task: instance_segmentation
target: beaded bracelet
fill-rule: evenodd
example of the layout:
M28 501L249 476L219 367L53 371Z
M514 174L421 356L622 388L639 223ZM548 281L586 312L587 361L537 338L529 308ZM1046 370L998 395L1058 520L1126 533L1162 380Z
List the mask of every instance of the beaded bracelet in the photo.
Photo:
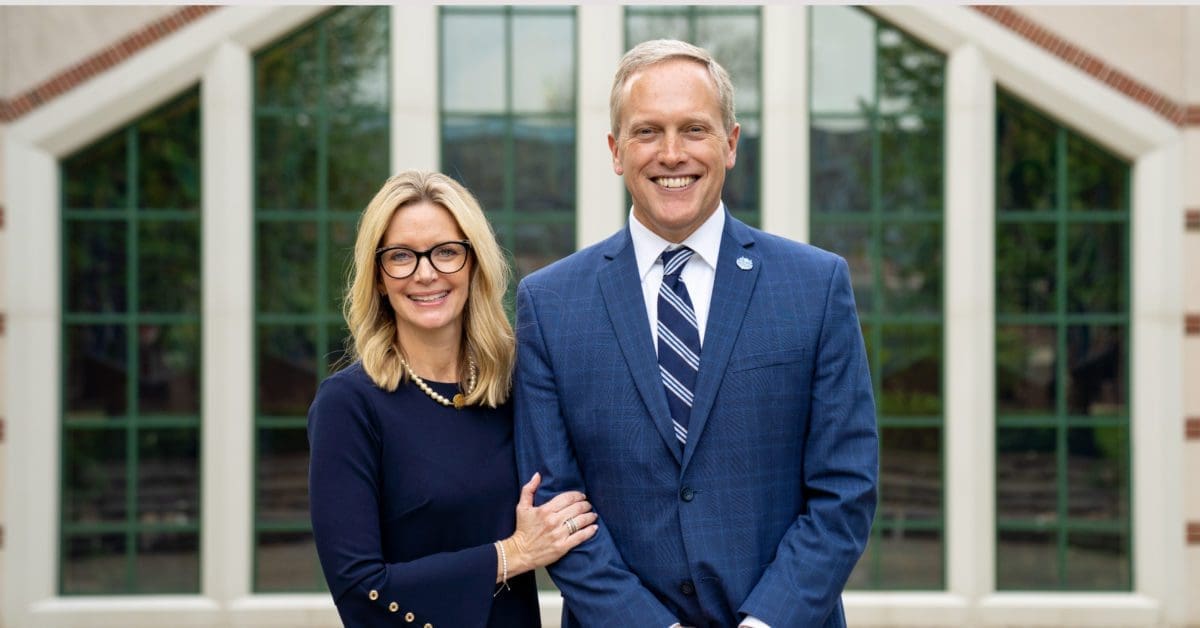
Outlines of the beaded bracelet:
M494 544L498 549L501 560L501 583L497 588L493 596L494 597L498 596L501 591L505 589L512 591L507 581L508 579L508 566L506 552L502 541L496 541Z

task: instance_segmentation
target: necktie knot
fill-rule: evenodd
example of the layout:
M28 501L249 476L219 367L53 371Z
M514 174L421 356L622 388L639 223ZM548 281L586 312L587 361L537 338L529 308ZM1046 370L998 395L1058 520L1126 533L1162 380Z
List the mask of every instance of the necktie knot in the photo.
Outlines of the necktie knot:
M664 277L671 277L679 274L694 252L689 248L684 245L678 248L664 251L661 256L664 267Z

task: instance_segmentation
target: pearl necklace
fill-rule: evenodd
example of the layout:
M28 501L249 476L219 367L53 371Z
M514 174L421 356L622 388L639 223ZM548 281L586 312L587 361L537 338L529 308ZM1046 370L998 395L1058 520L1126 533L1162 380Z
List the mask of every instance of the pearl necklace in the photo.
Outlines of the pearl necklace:
M422 378L418 376L404 359L400 357L400 362L418 388L435 401L444 406L460 409L465 406L465 396L461 392L454 395L453 400L448 399L431 388ZM469 383L465 393L470 394L476 387L477 369L473 359L468 358Z

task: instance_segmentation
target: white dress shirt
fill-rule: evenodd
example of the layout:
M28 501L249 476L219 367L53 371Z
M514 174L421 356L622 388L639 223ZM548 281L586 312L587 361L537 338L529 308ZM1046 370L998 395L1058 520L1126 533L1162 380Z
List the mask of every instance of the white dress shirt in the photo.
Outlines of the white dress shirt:
M687 289L696 315L700 342L703 346L715 275L725 219L725 208L722 202L714 213L681 243L672 243L662 238L638 221L631 210L629 220L629 226L641 283L653 345L657 353L657 310L658 296L663 277L663 266L660 255L666 250L686 246L693 250L694 254L684 266L680 276Z

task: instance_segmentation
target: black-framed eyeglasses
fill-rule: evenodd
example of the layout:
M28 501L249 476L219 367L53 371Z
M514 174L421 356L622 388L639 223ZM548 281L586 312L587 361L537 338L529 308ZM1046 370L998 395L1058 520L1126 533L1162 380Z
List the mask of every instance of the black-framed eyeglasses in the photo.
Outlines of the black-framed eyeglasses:
M384 273L395 279L404 279L414 274L422 257L428 259L433 268L441 274L451 274L459 271L464 267L471 249L470 241L463 240L439 243L424 251L417 251L407 247L395 246L381 248L376 251L377 263Z

